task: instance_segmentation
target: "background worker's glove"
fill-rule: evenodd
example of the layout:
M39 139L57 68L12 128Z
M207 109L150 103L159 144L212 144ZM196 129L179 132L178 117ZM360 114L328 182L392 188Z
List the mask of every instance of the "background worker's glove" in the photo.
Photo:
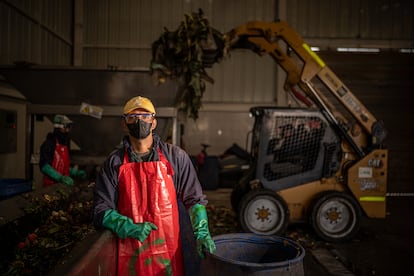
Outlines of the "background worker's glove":
M204 205L199 204L195 204L190 210L190 217L195 237L197 241L197 250L200 257L203 258L205 257L203 251L204 247L209 253L213 253L216 249L215 244L211 237L208 226L208 221L206 209Z
M70 169L69 167L70 175L70 176L79 178L83 180L84 180L87 178L87 174L86 171L80 169L76 169L72 167Z
M58 181L62 183L63 183L68 186L73 186L74 181L73 180L71 177L67 176L62 176L60 180Z
M102 223L104 227L105 227L111 230L115 233L121 238L125 238L128 237L137 239L142 242L148 237L152 230L158 230L157 226L150 222L137 223L136 225L131 218L119 214L116 210L111 209L106 211L105 212Z
M72 186L73 184L73 180L71 177L67 176L63 176L58 172L50 165L49 164L45 164L41 169L42 172L54 180L58 182L63 183L68 186Z

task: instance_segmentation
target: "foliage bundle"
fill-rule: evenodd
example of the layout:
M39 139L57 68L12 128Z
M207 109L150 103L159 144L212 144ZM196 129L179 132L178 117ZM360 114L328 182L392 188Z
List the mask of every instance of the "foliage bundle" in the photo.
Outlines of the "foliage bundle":
M205 80L212 83L215 81L206 73L206 68L210 68L214 63L220 61L223 56L224 44L224 35L217 30L211 27L201 8L198 13L186 14L178 29L172 32L166 29L159 39L153 43L152 48L151 74L158 84L165 82L166 78L177 79L182 86L182 90L178 102L189 117L195 120L198 118L198 112L201 107L201 101L206 88Z

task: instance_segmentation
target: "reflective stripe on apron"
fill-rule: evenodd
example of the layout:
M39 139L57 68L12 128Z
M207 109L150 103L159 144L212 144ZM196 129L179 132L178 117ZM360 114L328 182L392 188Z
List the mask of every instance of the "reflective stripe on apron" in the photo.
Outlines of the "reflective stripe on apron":
M54 154L52 165L52 166L56 171L62 175L67 176L69 176L70 159L68 146L60 144L59 144L57 140L56 139L56 144ZM49 186L56 183L56 181L46 175L44 175L43 180L43 186Z
M172 177L173 173L171 166L159 149L160 161L146 162L133 162L129 163L127 151L124 155L124 161L119 170L118 183L119 195L118 210L120 214L130 217L135 223L150 222L154 223L158 228L158 230L153 230L144 242L132 238L118 239L118 275L176 275L178 276L183 275L183 262L181 248L179 219L175 188Z

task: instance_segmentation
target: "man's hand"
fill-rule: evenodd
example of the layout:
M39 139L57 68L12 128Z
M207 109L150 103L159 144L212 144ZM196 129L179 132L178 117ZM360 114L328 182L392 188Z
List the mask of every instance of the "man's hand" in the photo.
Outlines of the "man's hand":
M76 169L72 167L70 169L70 176L73 177L79 178L83 180L85 180L87 178L87 174L86 171L80 169Z
M216 248L215 244L210 235L209 233L207 237L206 235L206 238L196 238L197 240L197 251L198 253L201 258L205 258L204 249L205 249L210 253L214 253L216 249Z
M130 236L139 240L142 242L146 239L153 229L154 230L158 230L157 226L154 224L150 222L146 222L142 223L138 223L133 225L136 227L132 227L136 229L131 229L129 236Z
M86 171L82 170L78 170L77 173L77 177L78 177L83 180L87 179L87 175Z
M137 239L142 242L147 238L151 231L158 229L156 225L150 222L146 222L140 223L135 224L132 219L126 216L119 214L116 210L110 209L105 212L104 217L102 222L103 226L111 230L115 233L121 238L126 238L128 237Z
M68 186L73 186L74 181L73 180L71 177L67 176L62 176L59 181L60 182Z
M45 164L41 169L42 172L51 178L56 181L64 184L68 186L73 186L74 181L73 180L71 177L62 175L54 169L51 165L47 164Z
M197 241L197 249L198 253L201 258L205 258L203 250L206 249L210 253L214 253L216 247L214 242L211 237L208 226L208 222L207 213L204 205L199 204L195 204L190 210L190 217L195 237Z

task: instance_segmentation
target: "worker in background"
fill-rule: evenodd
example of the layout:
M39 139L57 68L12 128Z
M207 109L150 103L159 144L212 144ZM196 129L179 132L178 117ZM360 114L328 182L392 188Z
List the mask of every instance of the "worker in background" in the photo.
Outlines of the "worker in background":
M43 182L43 186L46 187L59 182L67 185L72 186L74 182L73 177L77 177L82 179L86 179L87 175L85 171L76 169L70 166L70 142L69 133L74 122L64 115L59 114L54 116L53 125L54 123L54 128L53 132L47 134L46 140L42 144L40 148L40 157L39 166L41 171L44 175Z
M94 206L93 217L94 225L98 228L104 227L114 232L118 237L118 275L127 275L130 269L135 269L136 275L184 275L182 248L180 237L180 226L182 222L179 218L178 203L182 202L186 209L185 213L196 239L197 250L200 257L204 258L204 249L211 253L215 251L215 245L210 235L206 207L207 201L200 184L197 175L188 155L185 151L177 146L161 141L160 137L152 131L157 127L156 111L152 103L148 98L138 96L129 100L124 106L122 120L122 127L128 133L123 140L123 147L112 152L104 163L97 177L94 192Z

